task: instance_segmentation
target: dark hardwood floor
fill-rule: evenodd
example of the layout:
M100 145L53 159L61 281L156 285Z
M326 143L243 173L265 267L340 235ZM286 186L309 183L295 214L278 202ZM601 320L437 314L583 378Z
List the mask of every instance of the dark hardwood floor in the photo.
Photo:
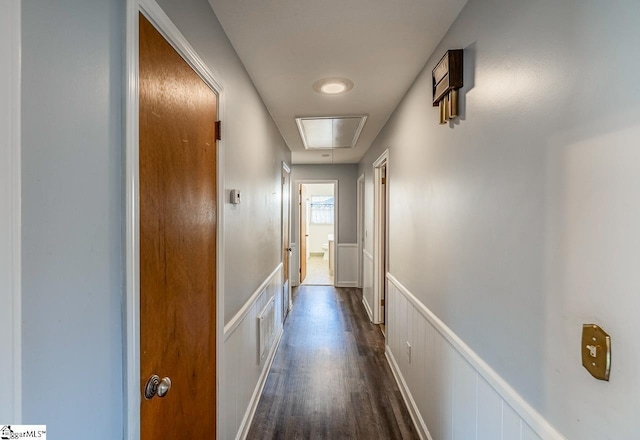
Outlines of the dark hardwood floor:
M249 439L419 439L384 354L384 339L378 327L370 323L361 303L361 290L326 286L303 286L294 290L294 306L285 324L285 332L277 352L248 435Z

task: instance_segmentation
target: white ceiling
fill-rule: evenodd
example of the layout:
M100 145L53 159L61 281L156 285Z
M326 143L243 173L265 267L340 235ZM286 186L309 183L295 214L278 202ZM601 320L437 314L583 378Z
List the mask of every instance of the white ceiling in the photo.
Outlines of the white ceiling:
M291 151L293 163L357 163L367 150L467 0L208 0L254 83ZM305 151L294 118L316 116L346 116L367 114L368 118L356 147L352 149L335 149L328 158L322 157L327 151ZM313 82L326 77L345 77L356 83L353 89L342 95L321 95L312 89ZM425 103L431 102L431 96L425 96Z

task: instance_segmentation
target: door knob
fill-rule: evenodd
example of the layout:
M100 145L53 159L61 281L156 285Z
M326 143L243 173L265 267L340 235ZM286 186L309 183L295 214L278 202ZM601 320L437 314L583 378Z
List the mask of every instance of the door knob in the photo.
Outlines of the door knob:
M291 249L290 247L286 249L288 252L292 252L292 247Z
M145 386L145 390L144 394L146 399L148 400L152 398L156 395L161 398L165 396L169 391L171 387L171 381L169 377L165 377L160 380L159 376L154 374L148 380Z

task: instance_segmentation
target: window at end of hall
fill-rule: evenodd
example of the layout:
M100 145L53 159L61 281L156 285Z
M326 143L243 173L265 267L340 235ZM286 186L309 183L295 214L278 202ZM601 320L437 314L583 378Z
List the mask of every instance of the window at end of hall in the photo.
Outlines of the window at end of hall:
M334 197L330 196L313 196L312 194L310 201L310 222L313 224L334 224Z

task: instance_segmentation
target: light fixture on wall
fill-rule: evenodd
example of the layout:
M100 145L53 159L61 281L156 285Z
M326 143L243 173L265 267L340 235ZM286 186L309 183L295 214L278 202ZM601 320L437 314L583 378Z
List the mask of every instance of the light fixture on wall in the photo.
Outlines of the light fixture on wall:
M458 90L463 86L463 49L448 50L432 71L433 107L439 106L440 124L444 124L449 120L456 118L458 115L458 100L459 94Z

